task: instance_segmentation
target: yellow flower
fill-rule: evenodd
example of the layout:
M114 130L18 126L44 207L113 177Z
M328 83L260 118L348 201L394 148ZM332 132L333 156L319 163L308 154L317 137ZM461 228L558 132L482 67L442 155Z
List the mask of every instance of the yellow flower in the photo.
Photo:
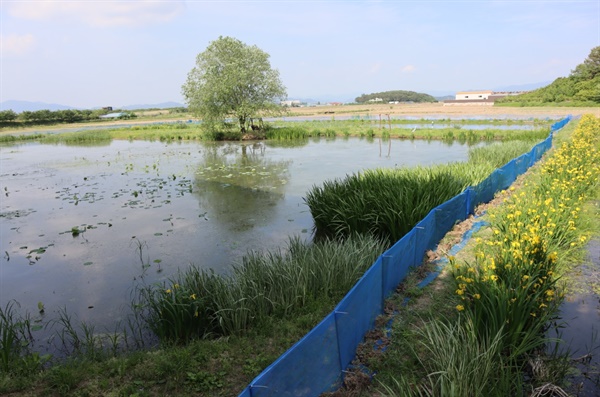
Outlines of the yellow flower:
M171 289L167 289L164 291L168 294L169 294L173 291Z
M481 295L477 293L472 296L476 299L480 299L481 296L479 296Z
M173 285L174 290L175 289L178 289L179 287L179 283L178 285L177 283Z
M536 314L533 312L532 312L529 314L533 317L536 317Z
M456 292L458 295L463 295L464 293L465 292L461 289L457 289Z
M462 311L464 310L464 306L462 305L457 305L456 308L458 311Z
M199 316L199 312L197 311L195 311L194 316L194 317L198 317Z
M196 300L196 294L191 294L190 297L190 299L195 300Z

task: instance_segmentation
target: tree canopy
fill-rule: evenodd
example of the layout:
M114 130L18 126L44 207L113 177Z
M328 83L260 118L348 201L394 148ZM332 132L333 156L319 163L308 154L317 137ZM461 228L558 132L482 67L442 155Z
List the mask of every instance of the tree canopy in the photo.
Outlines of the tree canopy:
M589 56L571 72L571 75L567 77L559 77L549 85L530 92L514 96L508 96L500 99L495 103L500 105L504 104L511 105L517 104L525 106L539 105L557 103L561 103L573 106L580 105L592 105L600 103L600 46L592 49Z
M381 101L386 103L391 101L408 102L438 102L433 96L427 94L410 91L396 90L392 91L381 92L369 94L363 94L354 100L358 103L362 103L376 100L381 98Z
M587 80L591 80L600 74L600 46L599 46L592 49L588 57L571 72L571 76L577 79Z
M187 80L182 87L182 92L188 106L189 111L203 119L205 123L212 124L224 121L229 118L234 118L238 123L242 133L246 132L250 118L276 114L283 111L278 101L287 97L286 90L281 81L277 70L271 68L268 54L255 46L250 46L233 37L221 37L210 43L206 50L197 56L195 67L188 73Z

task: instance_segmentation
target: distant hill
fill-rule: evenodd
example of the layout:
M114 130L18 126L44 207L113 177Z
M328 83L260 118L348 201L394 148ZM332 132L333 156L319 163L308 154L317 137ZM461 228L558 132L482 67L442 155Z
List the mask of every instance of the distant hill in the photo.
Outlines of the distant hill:
M20 113L24 111L31 111L46 110L55 111L60 110L77 109L74 107L57 104L53 104L41 102L35 102L15 100L9 100L0 102L0 110L12 110L17 113Z
M395 91L391 91L381 92L369 94L364 94L356 98L355 101L358 103L373 102L380 102L387 103L392 101L405 102L437 102L436 98L428 94L413 92L415 91L409 91L397 90Z
M438 102L442 102L446 100L453 100L455 99L455 95L447 95L445 96L435 96L435 98Z

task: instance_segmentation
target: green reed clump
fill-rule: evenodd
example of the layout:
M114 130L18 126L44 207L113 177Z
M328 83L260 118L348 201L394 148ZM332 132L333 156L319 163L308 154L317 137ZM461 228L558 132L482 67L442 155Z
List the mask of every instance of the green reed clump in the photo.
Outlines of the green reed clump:
M342 238L354 234L372 234L391 244L409 232L432 209L460 193L470 185L475 185L483 180L495 169L514 157L531 149L531 143L521 142L508 145L494 145L478 148L469 163L453 163L428 167L376 169L350 175L343 179L325 181L322 186L313 186L305 198L314 220L314 230L316 238Z
M474 325L467 317L456 321L441 319L431 320L425 323L422 328L416 331L417 344L410 346L410 353L417 363L419 377L414 379L411 373L401 373L381 385L383 396L430 396L497 396L520 395L524 381L511 370L514 365L515 357L503 355L501 342L503 334L491 331L482 337L478 334Z
M185 341L193 338L223 335L241 334L268 317L273 316L281 318L292 316L307 303L336 301L342 298L384 250L384 243L370 236L355 236L340 242L326 240L316 243L309 243L296 238L291 238L285 250L248 253L229 275L222 275L194 266L160 286L150 286L139 291L139 302L147 311L146 319L153 332L163 341Z
M0 143L11 143L21 141L38 140L44 137L44 135L42 134L23 134L21 135L0 135Z
M12 299L6 304L4 308L0 308L0 375L5 374L27 374L37 371L49 358L48 354L43 356L36 352L30 352L29 345L33 338L31 334L31 320L28 314L23 317L18 314L15 308L18 303Z
M270 128L266 128L266 138L273 140L283 140L306 139L313 135L307 129L297 126L284 126L286 127Z
M46 135L40 140L44 143L56 143L75 144L79 144L91 142L97 143L102 142L110 142L112 139L110 132L106 130L91 130L87 131L81 131L69 133Z
M428 167L367 170L361 173L350 175L345 178L324 182L322 186L315 186L307 194L305 200L310 209L315 225L315 237L320 238L342 238L355 233L366 235L372 234L390 243L396 241L411 230L431 209L456 195L475 182L482 180L494 169L490 166L455 163Z
M503 143L493 143L485 146L474 148L470 148L468 154L468 161L476 164L488 163L496 168L500 167L513 159L518 157L524 153L531 149L532 145L530 141L510 141Z

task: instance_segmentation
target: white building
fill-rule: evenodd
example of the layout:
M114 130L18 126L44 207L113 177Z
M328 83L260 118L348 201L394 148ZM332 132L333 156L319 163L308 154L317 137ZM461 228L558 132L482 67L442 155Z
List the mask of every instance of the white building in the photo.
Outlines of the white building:
M484 100L489 99L489 98L493 93L493 91L489 90L485 90L483 91L469 91L457 92L455 98L455 100Z

